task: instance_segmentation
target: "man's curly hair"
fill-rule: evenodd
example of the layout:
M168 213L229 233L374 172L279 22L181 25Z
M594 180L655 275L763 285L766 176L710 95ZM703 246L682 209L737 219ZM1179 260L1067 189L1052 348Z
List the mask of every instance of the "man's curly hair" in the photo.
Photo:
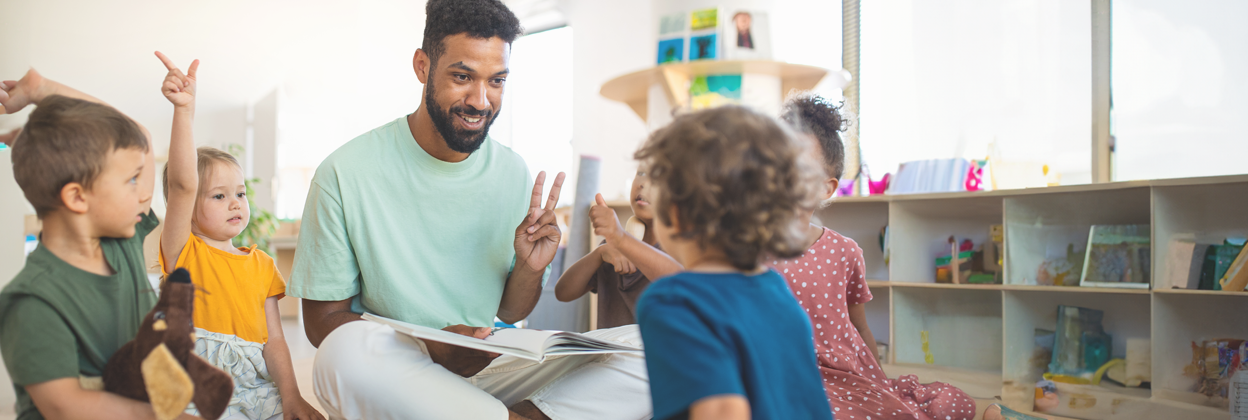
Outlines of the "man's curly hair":
M814 160L808 157L807 148L791 131L774 119L740 106L725 106L678 117L669 125L655 132L634 156L647 165L653 188L651 198L656 205L655 215L664 225L672 226L672 208L679 223L679 237L696 240L702 249L722 249L734 267L746 271L755 270L764 255L788 258L799 256L805 249L805 236L798 216L800 212L812 211L818 203L816 187L823 174Z
M472 37L484 39L498 37L510 44L523 33L519 20L505 4L498 0L429 0L426 6L426 24L423 37L422 48L430 58L431 63L435 63L445 51L444 37L459 34L466 34Z
M811 135L817 140L822 150L822 161L825 170L830 177L839 179L843 176L845 152L840 133L846 130L847 124L840 112L842 105L828 100L808 90L791 94L785 101L780 118L790 124L800 132Z

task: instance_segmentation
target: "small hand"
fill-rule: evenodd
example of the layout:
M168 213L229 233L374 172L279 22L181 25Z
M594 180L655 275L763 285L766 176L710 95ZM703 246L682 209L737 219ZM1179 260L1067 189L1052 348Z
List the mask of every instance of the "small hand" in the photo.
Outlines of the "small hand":
M546 174L543 170L537 176L531 197L530 207L527 216L517 228L514 244L518 262L523 262L528 269L536 271L544 271L553 259L561 238L561 232L555 220L555 209L566 174L561 171L556 177L552 186L545 207L541 203L541 191L544 184Z
M305 400L297 397L296 401L283 401L283 420L325 420L325 417L314 408Z
M183 74L181 70L165 55L158 51L155 53L169 71L161 87L162 94L176 107L193 106L195 99L197 81L196 77L199 60L194 60L188 69L187 74Z
M591 223L595 234L606 239L609 244L613 244L624 236L625 232L620 223L617 214L606 203L601 194L597 194L595 198L596 204L592 205L589 212Z
M424 342L429 355L433 361L450 371L463 377L469 377L473 376L488 366L499 354L481 351L428 340ZM457 334L483 339L490 335L492 329L485 327L471 327L464 325L453 325L442 329Z
M622 274L629 274L634 272L637 270L634 264L614 247L610 244L605 244L601 246L602 250L602 260L606 263L612 264L616 272Z
M9 80L0 82L0 103L3 107L4 114L14 114L30 104L37 104L47 93L47 85L44 78L34 69L30 69L20 80L16 81Z

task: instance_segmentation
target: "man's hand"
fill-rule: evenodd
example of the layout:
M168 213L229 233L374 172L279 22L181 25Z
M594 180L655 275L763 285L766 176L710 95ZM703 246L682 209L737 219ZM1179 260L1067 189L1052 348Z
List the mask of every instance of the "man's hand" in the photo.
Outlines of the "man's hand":
M465 378L473 376L488 366L499 354L480 351L429 340L424 341L429 355L433 361L450 371ZM449 326L442 329L449 332L482 339L490 335L492 328L484 327L470 327L462 324Z
M543 272L553 259L561 238L561 232L556 223L554 211L566 173L560 172L556 177L552 186L545 207L541 203L541 193L546 174L543 170L537 176L533 190L528 215L517 228L514 246L517 257L517 264L516 269L523 267L535 272Z
M595 234L604 238L608 244L614 244L625 235L624 229L620 224L618 217L615 211L608 207L601 194L597 194L595 198L596 204L592 205L589 211L590 220Z
M7 80L0 83L0 103L3 107L4 114L13 114L32 104L37 104L50 93L50 86L38 72L32 68L18 81Z
M186 107L193 107L195 102L196 84L196 77L199 60L194 60L190 65L186 74L185 74L165 55L158 51L154 54L160 59L167 69L168 73L161 87L162 94L177 108Z
M634 264L614 247L608 243L601 246L602 250L601 253L603 262L608 263L613 265L615 272L622 274L629 274L635 272L637 269Z

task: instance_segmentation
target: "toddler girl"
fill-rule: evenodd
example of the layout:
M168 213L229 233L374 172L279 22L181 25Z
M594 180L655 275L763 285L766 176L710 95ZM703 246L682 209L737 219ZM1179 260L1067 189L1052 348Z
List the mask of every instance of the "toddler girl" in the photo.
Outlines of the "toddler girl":
M167 274L178 268L187 268L200 292L196 294L193 322L196 327L195 352L233 377L235 389L224 419L284 419L324 420L300 395L294 377L289 351L285 342L277 302L284 295L285 285L271 257L254 248L235 248L231 242L249 223L249 208L242 170L233 156L213 148L194 149L192 130L198 60L192 63L185 75L162 54L156 53L169 70L161 91L175 107L169 158L164 174L163 187L167 205L159 259L163 272ZM189 408L188 413L198 415L197 409Z

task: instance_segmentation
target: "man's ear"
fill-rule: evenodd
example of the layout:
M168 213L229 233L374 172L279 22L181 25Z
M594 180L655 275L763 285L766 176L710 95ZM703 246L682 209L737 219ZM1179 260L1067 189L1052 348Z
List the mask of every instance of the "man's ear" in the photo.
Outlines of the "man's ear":
M421 84L427 84L431 63L431 62L426 52L422 49L417 49L413 58L413 68Z
M88 192L80 183L72 182L65 185L61 190L61 199L65 207L72 212L79 214L84 214L88 211L89 207L86 196Z

